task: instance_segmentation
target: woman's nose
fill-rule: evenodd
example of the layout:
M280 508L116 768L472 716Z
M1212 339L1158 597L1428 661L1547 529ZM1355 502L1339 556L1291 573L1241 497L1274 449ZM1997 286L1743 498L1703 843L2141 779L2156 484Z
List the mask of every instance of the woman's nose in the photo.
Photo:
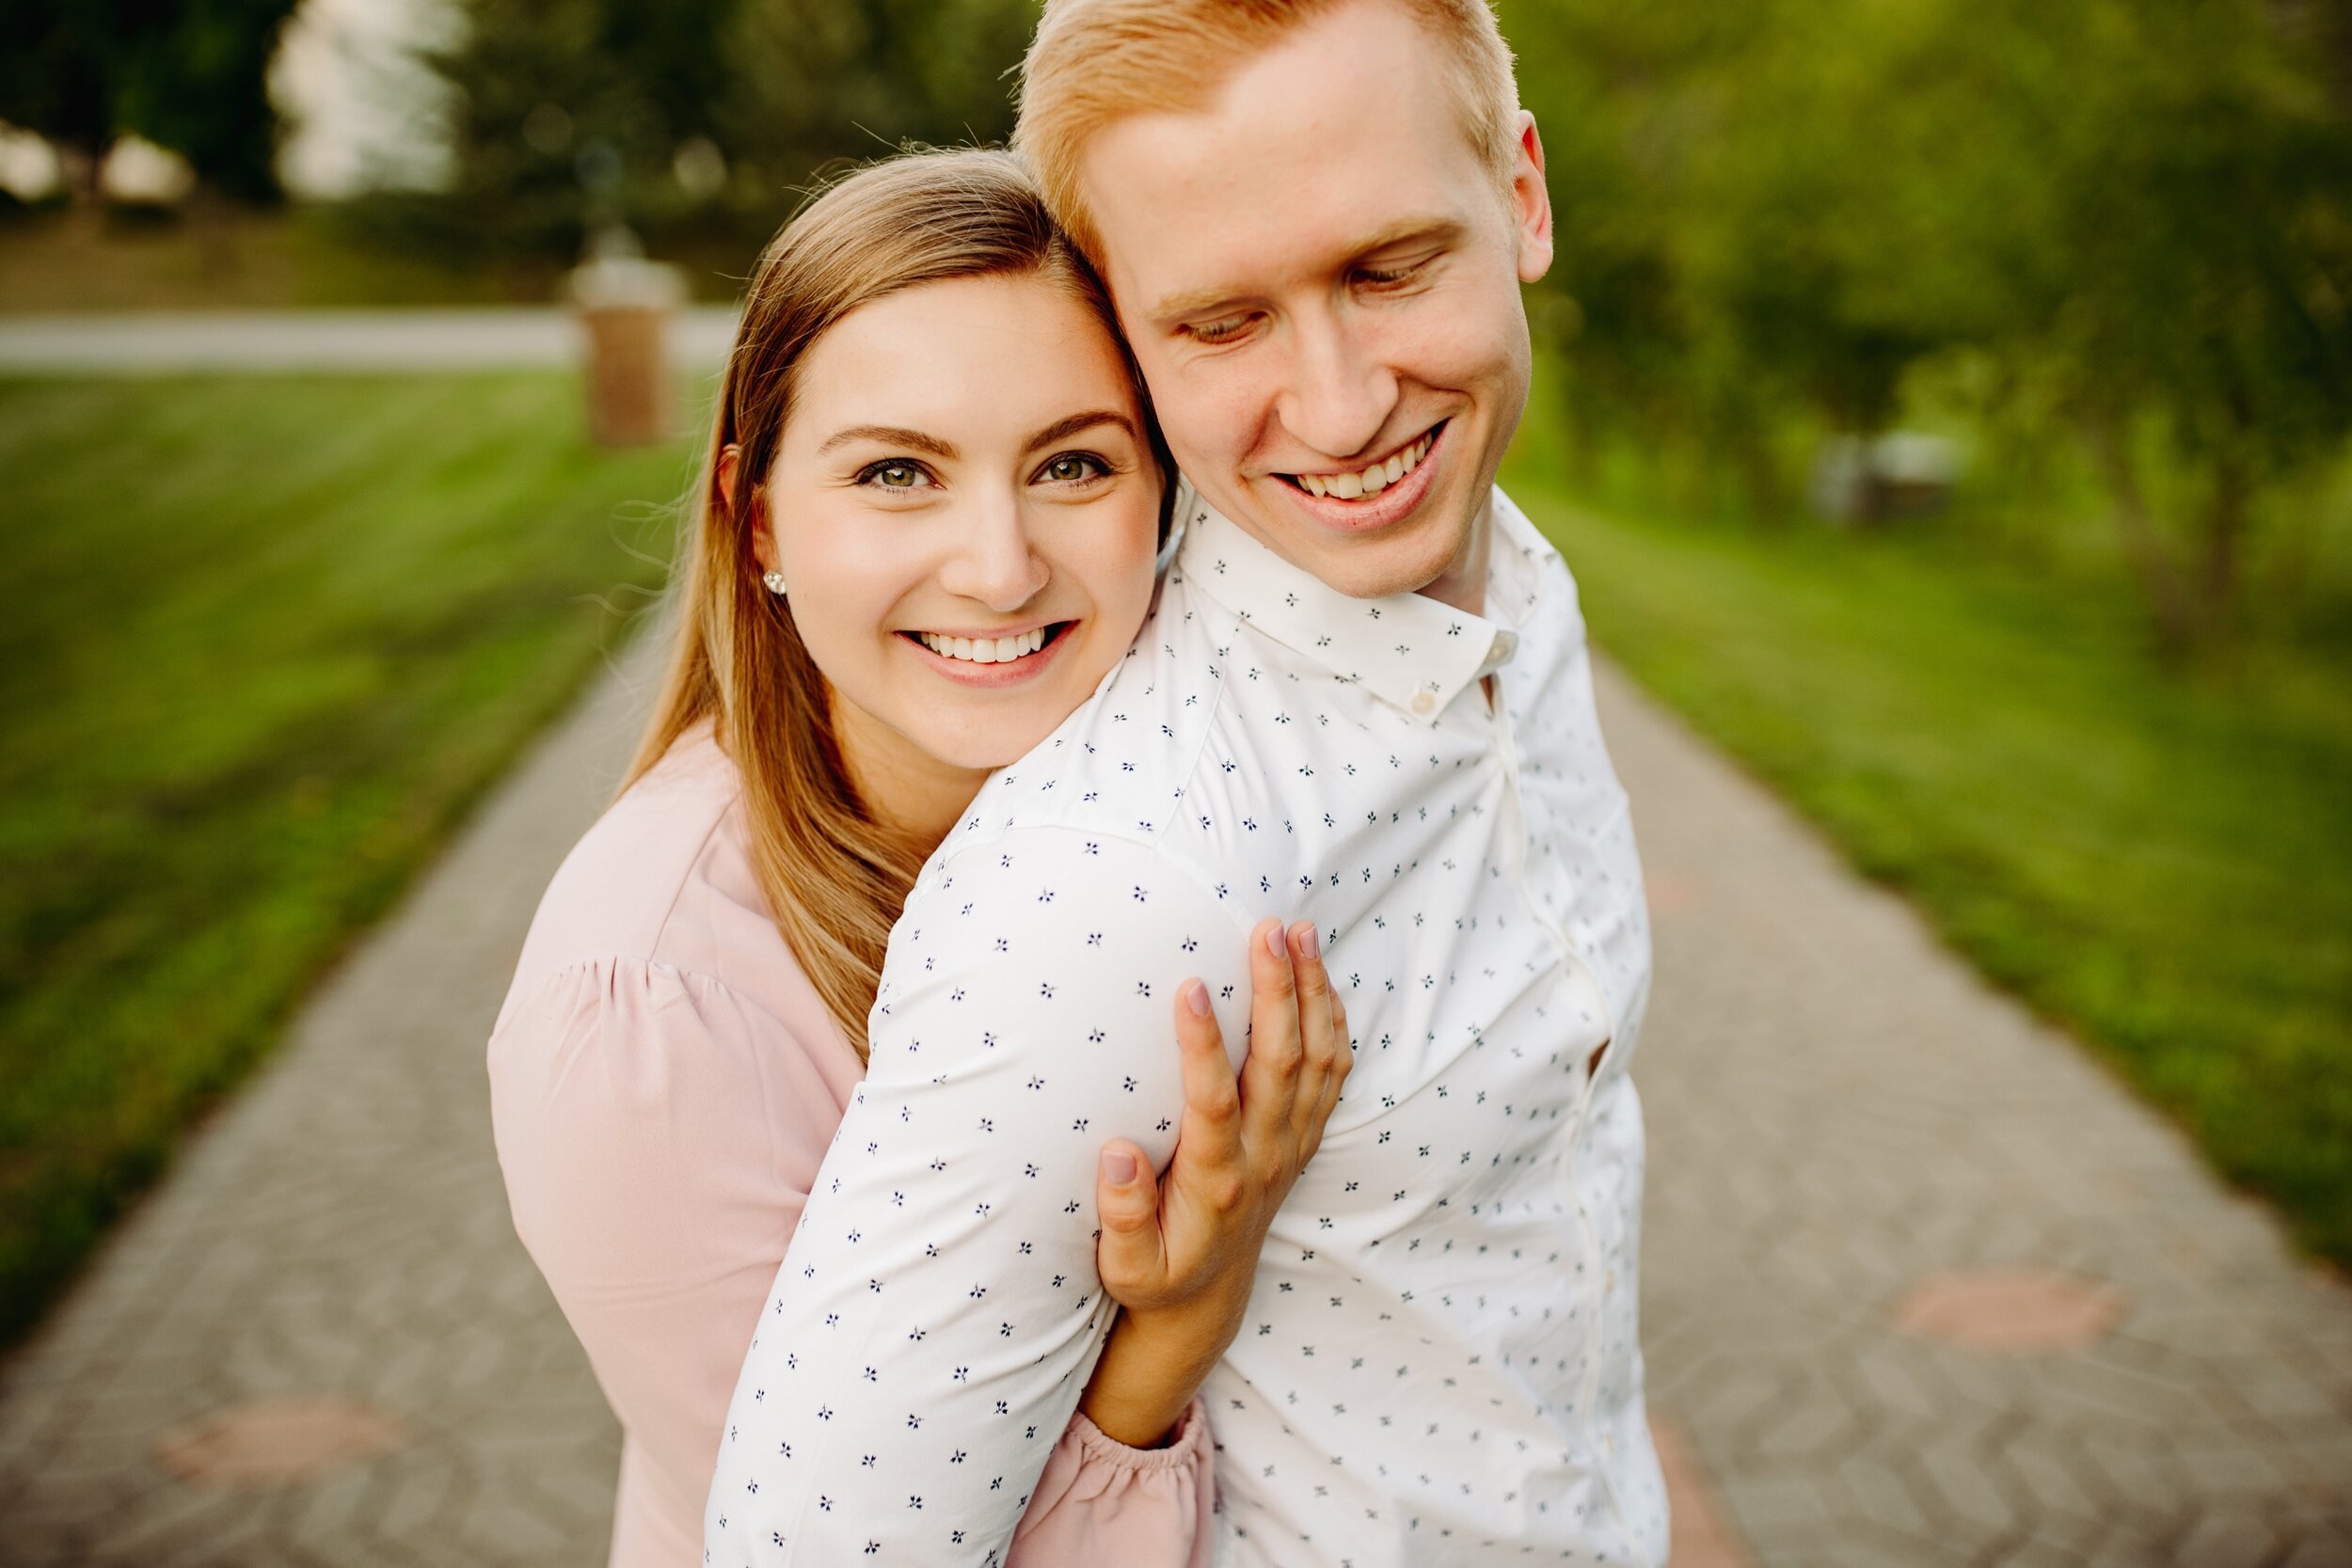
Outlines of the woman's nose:
M961 522L965 531L940 572L941 585L954 594L979 602L1003 614L1017 610L1044 588L1051 573L1035 547L1025 509L1014 496L1009 494L984 496Z

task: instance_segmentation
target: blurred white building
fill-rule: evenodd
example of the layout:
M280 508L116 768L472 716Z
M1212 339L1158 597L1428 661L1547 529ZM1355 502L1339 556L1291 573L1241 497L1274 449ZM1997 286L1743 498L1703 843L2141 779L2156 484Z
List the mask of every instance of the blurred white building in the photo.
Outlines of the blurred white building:
M305 0L285 35L272 71L272 90L291 127L279 171L289 190L298 196L333 198L373 187L431 187L447 180L451 166L441 115L444 100L441 85L420 59L420 51L453 40L461 20L451 0Z

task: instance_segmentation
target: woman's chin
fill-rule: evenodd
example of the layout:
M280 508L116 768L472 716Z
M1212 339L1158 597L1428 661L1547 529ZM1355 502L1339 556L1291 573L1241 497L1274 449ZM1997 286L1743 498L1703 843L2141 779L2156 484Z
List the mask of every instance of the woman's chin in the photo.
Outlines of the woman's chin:
M952 768L992 772L1017 761L1054 731L1067 712L1049 716L1000 716L967 726L943 727L922 742L933 756Z

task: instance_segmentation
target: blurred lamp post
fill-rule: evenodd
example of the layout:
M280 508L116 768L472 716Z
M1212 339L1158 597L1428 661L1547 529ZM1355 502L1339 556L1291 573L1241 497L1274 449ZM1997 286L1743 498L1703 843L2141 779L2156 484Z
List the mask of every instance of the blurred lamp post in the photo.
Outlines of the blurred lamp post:
M570 293L584 328L589 423L592 437L602 446L651 445L670 438L675 428L675 390L665 343L669 322L686 295L676 269L646 260L635 235L617 220L620 160L608 144L595 142L582 149L578 164L590 235L585 261L571 274Z

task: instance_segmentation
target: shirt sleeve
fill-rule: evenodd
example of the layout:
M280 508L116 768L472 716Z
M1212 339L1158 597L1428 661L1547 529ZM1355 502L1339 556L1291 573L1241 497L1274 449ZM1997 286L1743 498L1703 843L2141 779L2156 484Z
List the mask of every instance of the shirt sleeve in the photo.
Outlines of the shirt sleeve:
M1095 1274L1094 1172L1103 1143L1131 1136L1164 1166L1184 1104L1171 1011L1176 986L1194 974L1208 983L1232 1052L1246 1051L1247 960L1243 915L1146 845L1059 828L1032 828L971 846L925 874L895 931L871 1028L868 1069L834 1138L763 1312L731 1403L705 1518L706 1561L715 1568L871 1561L999 1568L1093 1366L1113 1312Z

